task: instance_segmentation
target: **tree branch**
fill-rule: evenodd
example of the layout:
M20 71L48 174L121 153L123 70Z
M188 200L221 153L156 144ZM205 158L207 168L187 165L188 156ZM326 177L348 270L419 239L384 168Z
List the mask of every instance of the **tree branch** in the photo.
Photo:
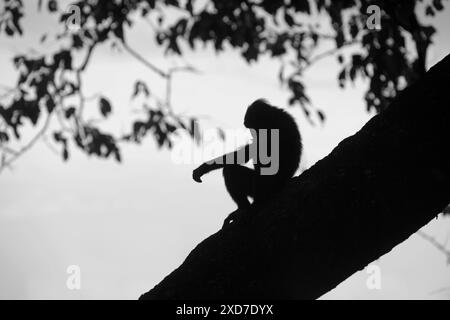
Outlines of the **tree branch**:
M42 136L46 131L49 126L51 119L52 113L48 114L43 126L30 141L24 146L18 150L13 153L11 157L7 158L3 158L1 163L0 164L0 174L6 167L10 167L12 163L18 159L22 154L26 152L34 146L35 144Z
M89 46L88 51L85 58L80 66L74 71L76 71L76 75L78 87L78 92L80 103L80 105L77 114L79 121L82 121L82 116L85 104L85 99L82 90L82 73L86 68L89 62L92 55L94 49L97 43L95 42Z
M173 74L180 72L198 72L196 69L189 65L180 67L175 67L171 68L166 72L158 68L133 49L124 41L122 41L123 48L130 54L139 61L152 71L156 73L162 77L166 80L166 85L165 100L163 104L168 110L173 115L173 111L171 103L172 88Z
M169 76L168 74L155 66L133 49L124 41L122 41L123 48L130 54L139 61L151 70L159 75L164 78L168 78Z
M328 292L351 275L388 252L405 240L440 213L450 202L450 130L450 97L448 93L450 80L450 54L426 74L424 78L400 94L387 110L373 117L359 132L343 141L326 157L291 181L283 191L263 208L252 212L248 221L237 222L207 238L192 251L183 263L150 291L142 295L142 299L315 299Z
M361 41L355 39L355 40L348 41L346 42L340 47L333 48L316 55L310 59L308 61L306 65L301 68L301 72L305 71L306 69L310 67L317 62L325 58L333 55L345 48L358 43Z
M450 250L446 248L446 246L445 245L438 242L435 238L420 230L415 233L417 234L421 237L427 241L437 249L442 252L446 257L450 264Z

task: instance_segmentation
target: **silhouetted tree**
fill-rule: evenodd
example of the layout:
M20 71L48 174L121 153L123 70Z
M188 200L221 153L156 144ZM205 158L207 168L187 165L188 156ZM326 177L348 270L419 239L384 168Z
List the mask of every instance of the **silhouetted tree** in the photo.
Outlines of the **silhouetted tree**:
M75 0L68 11L55 0L38 0L37 6L59 15L63 30L52 35L61 45L57 51L41 56L22 54L12 59L19 75L16 84L0 95L0 171L7 167L44 135L53 123L60 128L52 133L55 142L61 145L63 160L69 159L71 144L90 155L121 160L120 142L140 142L150 133L160 147L172 147L172 133L181 128L199 142L197 117L179 115L171 102L172 78L178 72L196 72L190 65L163 70L141 55L128 44L127 36L136 20L145 19L153 27L156 43L165 49L166 54L181 55L187 50L197 50L198 44L210 44L218 52L229 49L238 50L250 64L266 54L280 61L279 80L289 92L288 105L298 105L312 122L325 120L325 114L310 103L303 79L304 70L323 58L334 54L341 69L337 77L340 87L360 77L368 82L365 98L367 110L384 111L369 122L358 134L345 140L327 157L292 182L280 196L259 212L250 226L236 224L214 235L198 246L181 266L142 298L209 298L228 297L315 298L328 291L354 272L390 250L444 209L450 198L448 151L450 118L446 91L450 70L449 57L426 76L426 52L435 32L433 26L423 25L418 17L423 13L430 16L443 9L442 0L316 0L304 1L282 0L184 0ZM166 91L162 99L144 82L135 80L132 96L143 95L145 117L130 124L128 133L120 136L104 131L84 113L85 105L94 98L104 119L114 114L114 102L102 94L90 98L84 94L83 77L97 48L105 45L118 47L127 52L166 82ZM0 20L0 31L8 37L21 36L24 0L4 0ZM12 141L21 140L23 127L28 122L37 127L34 137L18 150L11 148ZM369 28L366 19L379 9L379 20ZM398 91L417 82L396 101ZM44 34L41 41L47 41L50 37Z

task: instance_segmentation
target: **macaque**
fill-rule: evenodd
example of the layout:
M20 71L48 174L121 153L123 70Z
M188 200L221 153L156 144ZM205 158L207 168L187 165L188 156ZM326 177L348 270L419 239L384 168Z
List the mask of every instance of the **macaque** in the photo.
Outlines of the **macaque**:
M224 226L237 219L241 212L248 212L251 206L259 207L265 203L282 190L289 180L295 174L300 162L302 149L301 136L295 121L290 114L283 110L269 104L264 100L260 99L252 103L248 108L245 115L244 126L250 130L252 137L252 142L235 151L205 162L193 171L193 179L198 182L202 182L200 177L211 171L222 168L226 189L239 208L224 221ZM242 165L252 159L254 170ZM249 202L249 197L253 199L253 204Z

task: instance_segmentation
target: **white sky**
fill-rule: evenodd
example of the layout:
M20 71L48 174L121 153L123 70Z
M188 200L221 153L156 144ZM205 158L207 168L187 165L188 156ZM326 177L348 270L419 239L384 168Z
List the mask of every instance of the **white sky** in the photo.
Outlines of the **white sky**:
M5 171L0 178L0 298L51 298L74 299L83 298L134 299L151 288L182 262L196 244L220 228L222 221L235 207L226 193L219 171L206 176L202 185L191 180L191 172L195 165L177 165L172 162L169 151L158 151L151 138L142 145L123 147L123 164L91 158L74 151L70 162L64 163L41 142L14 164L14 171ZM257 98L264 97L277 106L286 106L287 92L280 88L277 78L278 64L268 58L248 67L234 51L216 55L207 49L186 55L186 60L202 71L200 75L178 75L174 84L173 102L178 111L210 115L226 128L236 128L241 125L246 106ZM381 267L382 290L369 290L366 285L367 273L361 270L323 298L380 299L399 298L450 299L450 268L442 254L427 242L415 235L375 263ZM342 90L337 87L337 67L333 59L327 59L311 69L307 76L307 84L313 103L325 111L328 119L325 125L313 127L307 124L298 108L289 109L298 120L304 140L305 152L302 166L307 168L326 155L344 138L356 132L369 118L362 99L364 86L360 85ZM134 79L145 79L153 92L162 92L162 83L158 78L126 53L112 52L106 47L96 52L88 69L85 88L87 95L101 91L112 100L116 115L127 115L130 111L130 96ZM32 48L46 49L37 45L41 33L54 27L55 23L45 15L30 14L26 21L26 36L12 41L0 35L0 85L12 85L16 76L11 63L12 56ZM151 32L142 25L136 28L130 38L133 47L160 67L170 65L152 43ZM450 52L449 30L450 9L436 18L439 33L430 52L430 66ZM424 229L443 243L450 232L450 218L433 221ZM66 288L66 268L70 265L79 265L81 269L81 291L71 291ZM113 124L116 128L126 128L121 125Z

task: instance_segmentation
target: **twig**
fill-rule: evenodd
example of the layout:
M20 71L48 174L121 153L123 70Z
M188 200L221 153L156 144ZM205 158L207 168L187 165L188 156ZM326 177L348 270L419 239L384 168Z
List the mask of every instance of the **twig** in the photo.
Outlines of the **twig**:
M89 46L87 54L83 62L80 66L80 67L76 69L76 75L78 86L78 93L80 101L80 105L77 116L81 119L84 108L85 103L85 99L82 92L82 82L81 75L84 70L85 70L92 55L94 49L96 45L96 42L95 42Z
M62 112L63 112L63 110L59 108L56 109L56 114L58 122L59 122L60 126L63 131L69 132L73 134L75 131L76 130L65 125Z
M172 112L171 101L172 82L172 73L168 73L168 75L166 83L166 93L165 104L169 111Z
M419 236L426 240L431 244L437 249L446 255L447 259L449 262L450 264L450 250L445 247L446 246L442 244L435 239L435 238L420 230L416 232Z
M75 117L78 130L79 130L80 135L84 140L85 134L84 129L82 125L83 119L83 113L85 105L85 98L82 91L82 76L81 78L82 73L86 68L91 57L94 49L97 43L98 42L94 42L89 46L87 54L83 62L80 66L80 67L76 69L76 76L78 85L79 107Z
M180 72L193 72L198 73L198 71L193 67L189 65L179 67L175 67L171 68L166 72L161 69L157 68L156 66L151 63L140 54L129 46L126 42L122 40L121 42L125 50L135 58L151 70L156 73L162 77L166 80L166 84L165 101L161 103L162 105L166 107L169 113L173 114L172 106L171 104L172 86L173 74Z
M84 97L84 101L91 101L101 97L102 96L101 93L96 93L92 95L87 97Z
M322 59L335 54L336 53L347 47L358 43L360 41L355 39L355 40L348 41L343 43L341 47L332 48L332 49L323 52L319 54L308 60L306 65L302 67L300 71L302 72L313 65L313 64Z
M9 147L5 146L4 146L0 144L0 149L4 151L5 152L12 154L17 154L17 151Z
M82 139L84 139L85 135L83 127L83 120L82 116L86 101L97 98L101 94L95 94L89 97L84 96L82 88L82 74L87 67L97 43L98 42L94 42L89 47L86 55L80 66L74 69L77 81L79 101L79 107L75 116L75 122L76 129L68 127L64 124L62 109L58 108L55 111L58 120L62 130L74 134L78 130ZM134 57L146 66L166 80L166 88L165 101L160 100L158 103L162 106L166 107L168 111L171 115L174 115L171 106L172 83L173 75L177 72L198 72L195 68L189 65L178 67L174 67L165 72L149 62L138 53L122 41L124 49L130 53ZM0 146L0 149L3 150L2 159L0 166L0 173L7 167L11 167L11 164L19 158L24 153L30 149L44 134L48 128L51 117L51 112L45 121L44 125L28 143L17 151L11 149L4 146ZM44 139L47 146L51 147L48 140ZM12 92L17 89L12 89L8 94ZM62 99L60 104L62 107ZM10 157L6 155L10 153Z
M190 65L185 65L187 66L183 66L173 67L169 69L168 74L173 74L177 72L184 72L201 73L197 69Z
M128 45L125 41L122 41L123 48L135 58L138 60L150 69L162 77L167 79L169 77L168 73L165 72L155 66L143 57L137 52L129 46Z
M79 73L83 72L86 68L89 61L92 55L94 49L97 43L95 42L89 46L87 54L83 62L80 66L80 67L76 69L77 73Z
M47 136L43 134L42 139L44 143L49 149L51 151L56 155L59 155L58 149L57 151L52 144L51 146L51 144L48 140Z
M4 158L0 165L0 174L6 167L10 167L13 162L17 160L20 156L31 148L32 148L35 143L39 140L46 131L50 123L51 118L52 114L50 113L47 117L43 126L31 140L24 146L18 150L9 158L8 159Z

